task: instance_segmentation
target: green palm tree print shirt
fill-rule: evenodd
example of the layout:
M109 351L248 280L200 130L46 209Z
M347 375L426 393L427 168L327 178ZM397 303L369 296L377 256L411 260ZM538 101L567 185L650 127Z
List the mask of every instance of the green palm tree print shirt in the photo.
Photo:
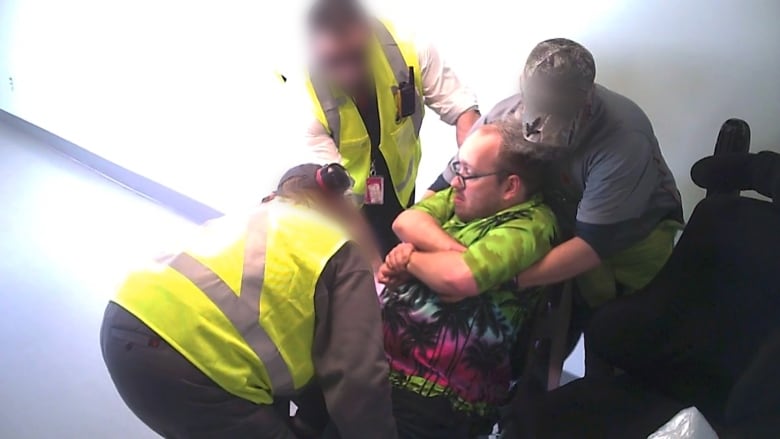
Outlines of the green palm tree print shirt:
M447 233L468 248L462 257L473 273L481 295L452 304L442 303L436 294L420 282L414 281L393 290L387 289L381 294L385 347L391 369L391 380L394 385L429 396L450 396L456 408L484 414L506 400L511 382L516 376L517 369L512 361L520 351L517 342L529 314L535 305L539 289L518 291L513 281L516 275L546 255L552 247L556 233L556 221L553 213L543 202L540 195L486 218L463 222L454 214L453 189L448 189L411 207L432 216Z

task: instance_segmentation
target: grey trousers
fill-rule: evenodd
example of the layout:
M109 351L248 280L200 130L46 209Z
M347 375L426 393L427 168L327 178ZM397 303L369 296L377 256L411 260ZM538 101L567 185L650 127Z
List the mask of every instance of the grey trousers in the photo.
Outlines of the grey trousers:
M153 430L165 438L208 438L297 439L287 424L289 405L281 404L279 408L268 405L258 405L228 393L199 370L138 319L114 303L110 303L105 312L101 333L101 346L104 359L111 377L121 397L134 414Z

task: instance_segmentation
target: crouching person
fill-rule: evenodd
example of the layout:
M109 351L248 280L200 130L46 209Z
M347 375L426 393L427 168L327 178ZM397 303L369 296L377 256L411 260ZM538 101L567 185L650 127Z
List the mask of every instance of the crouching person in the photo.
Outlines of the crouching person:
M341 165L300 165L283 176L276 198L263 203L246 217L224 217L204 225L201 236L183 250L130 275L106 311L101 332L102 351L108 370L122 398L133 412L154 431L167 438L303 438L313 426L301 421L289 422L289 399L298 402L300 411L307 412L307 403L295 400L307 386L317 388L324 400L334 426L342 438L396 438L396 429L392 415L387 361L383 352L380 319L373 274L358 246L339 224L354 217L353 207L344 197L352 182Z
M453 165L455 174L451 188L421 202L400 215L393 228L404 242L390 252L380 270L379 279L388 286L381 295L385 348L389 360L394 412L400 437L419 439L458 439L488 433L497 419L497 408L507 402L512 381L518 374L517 354L523 351L521 334L540 294L537 289L518 291L513 282L514 276L540 259L551 249L555 235L555 218L538 193L546 161L524 145L520 129L503 123L482 126L467 139Z

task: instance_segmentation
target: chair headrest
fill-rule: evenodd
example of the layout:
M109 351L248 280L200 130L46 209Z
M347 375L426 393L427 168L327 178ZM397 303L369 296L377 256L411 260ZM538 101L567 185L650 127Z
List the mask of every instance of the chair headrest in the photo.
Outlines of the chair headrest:
M757 153L730 153L708 157L700 160L691 168L691 177L696 184L705 189L720 192L725 192L747 190L754 190L759 193L774 200L775 205L780 207L780 154L769 151L764 151Z

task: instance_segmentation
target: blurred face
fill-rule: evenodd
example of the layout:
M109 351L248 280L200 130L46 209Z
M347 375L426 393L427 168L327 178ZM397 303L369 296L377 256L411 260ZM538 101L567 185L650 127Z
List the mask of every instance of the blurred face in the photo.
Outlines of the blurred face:
M350 196L341 197L335 196L330 196L326 197L322 197L320 201L321 211L346 227L350 231L356 225L353 224L359 211L357 207Z
M317 208L324 214L340 224L346 231L354 242L362 249L367 250L374 248L373 240L373 236L366 227L364 221L361 211L354 201L352 194L344 197L330 197L320 198L320 203Z
M459 150L458 159L455 166L456 175L450 183L455 192L454 201L455 214L464 222L487 217L498 212L506 207L506 185L508 180L501 181L498 165L498 155L501 144L500 134L482 129L475 132L466 140Z
M582 127L588 121L592 91L573 90L569 91L559 88L549 86L542 81L531 81L522 77L520 89L523 101L517 110L517 115L522 121L525 133L525 138L530 142L558 150L563 153L576 147L583 131Z
M350 93L366 85L370 78L368 62L369 47L371 34L370 27L365 23L357 22L350 24L346 24L336 29L330 30L316 30L311 34L310 48L314 64L325 77L328 82L338 88Z

